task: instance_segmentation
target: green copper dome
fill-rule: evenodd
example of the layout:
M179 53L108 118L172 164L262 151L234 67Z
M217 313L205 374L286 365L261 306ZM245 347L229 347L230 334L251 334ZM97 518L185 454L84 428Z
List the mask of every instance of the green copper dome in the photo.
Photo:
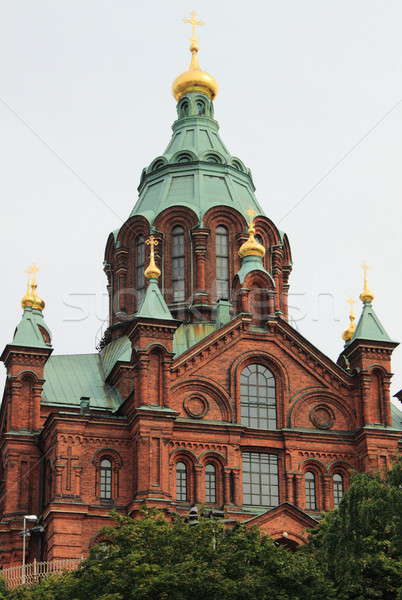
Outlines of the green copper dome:
M212 207L221 205L230 206L236 209L246 218L246 211L251 208L258 214L263 215L263 211L254 194L255 189L250 172L239 159L231 155L219 136L219 126L213 117L213 102L203 94L191 93L183 97L177 105L178 118L173 125L173 134L170 142L163 155L156 158L148 168L144 169L139 187L139 198L130 216L142 215L152 224L157 216L166 209L172 206L185 206L195 212L201 225L205 213Z
M17 325L11 345L16 346L21 346L39 348L51 348L51 333L44 320L42 311L28 306L24 310L20 323Z

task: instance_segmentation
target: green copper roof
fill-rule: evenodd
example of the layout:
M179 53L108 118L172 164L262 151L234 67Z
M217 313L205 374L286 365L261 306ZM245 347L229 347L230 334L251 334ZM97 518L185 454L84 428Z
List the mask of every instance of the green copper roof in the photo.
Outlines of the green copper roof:
M104 383L104 376L100 356L96 354L84 354L80 355L62 355L50 356L45 365L44 373L45 381L42 398L43 404L55 404L79 406L81 397L90 397L90 408L101 408L115 410L120 406L121 402L117 391Z
M132 351L132 346L128 336L123 336L107 344L100 352L100 357L105 378L107 378L116 363L119 361L130 362Z
M237 274L241 283L243 283L247 275L251 272L257 270L264 272L270 279L272 279L270 275L266 270L263 265L261 257L253 255L249 256L245 256L242 260L241 268Z
M352 342L357 339L375 341L393 342L382 325L374 310L371 302L363 302L363 309L359 320L353 337L351 341Z
M130 216L143 215L152 224L157 216L168 207L178 205L187 207L195 211L201 225L204 214L212 207L220 205L232 206L247 218L246 209L253 208L260 216L264 213L254 194L254 186L250 172L241 161L230 154L219 136L219 125L213 118L213 103L206 97L199 94L189 94L178 102L178 118L174 124L172 138L164 154L155 159L148 168L144 170L139 189L139 198Z
M143 302L139 311L136 316L156 319L173 320L173 318L165 301L156 279L150 278Z
M29 307L25 307L20 323L18 324L13 337L12 345L39 348L51 348L51 333L46 324L43 317L42 311ZM47 338L49 341L45 341Z

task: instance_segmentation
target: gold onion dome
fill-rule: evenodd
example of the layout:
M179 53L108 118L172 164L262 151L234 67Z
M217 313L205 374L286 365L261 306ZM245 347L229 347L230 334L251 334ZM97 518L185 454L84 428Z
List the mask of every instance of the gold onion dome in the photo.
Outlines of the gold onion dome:
M353 337L356 327L355 320L356 318L353 307L355 303L356 302L352 299L350 298L346 301L349 303L350 307L349 319L350 321L349 325L342 335L342 339L346 342L350 341Z
M148 267L145 269L144 274L146 278L151 279L156 279L160 277L161 273L160 269L158 267L155 262L154 249L158 244L158 242L152 234L147 240L146 244L150 246L150 259Z
M253 220L251 220L248 230L249 234L248 240L242 244L240 248L238 253L241 258L248 256L253 256L264 257L265 253L265 249L263 245L258 242L255 238L255 228Z
M375 297L373 292L368 288L367 273L369 267L365 262L362 266L362 268L364 272L364 286L363 290L360 295L360 300L364 303L371 303Z
M198 60L198 52L199 48L198 41L196 34L196 27L200 25L204 25L204 22L197 20L197 14L193 12L190 18L184 19L184 22L192 25L192 36L190 42L191 61L188 70L179 75L173 83L172 88L174 97L178 101L184 96L189 93L201 93L213 100L217 94L218 90L218 85L216 79L211 75L201 69Z
M36 310L43 310L45 306L45 302L38 296L37 291L36 273L37 273L39 269L36 265L32 265L32 266L28 268L26 272L30 275L27 285L27 290L26 294L22 297L21 304L24 309L30 307Z

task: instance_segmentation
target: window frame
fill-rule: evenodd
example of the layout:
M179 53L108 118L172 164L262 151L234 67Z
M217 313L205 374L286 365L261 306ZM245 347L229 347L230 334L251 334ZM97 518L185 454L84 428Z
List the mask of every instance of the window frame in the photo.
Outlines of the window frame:
M270 431L278 429L278 390L277 379L274 373L262 362L250 362L241 369L239 374L240 420L241 424L249 428ZM259 381L260 375L264 375L266 382L262 385ZM250 378L255 374L256 383L250 382ZM256 388L256 389L253 394L250 393L250 388ZM259 393L261 388L265 391L265 395L263 392ZM250 401L255 397L255 402ZM243 380L246 376L248 381ZM270 380L274 383L269 385ZM245 373L248 369L249 373Z
M345 480L344 475L338 472L335 472L332 477L333 495L333 500L334 508L338 507L343 497L345 490ZM340 477L340 481L335 479L336 477ZM341 490L339 494L339 485L340 483Z
M187 503L189 500L189 474L188 470L189 468L187 462L186 462L180 458L175 462L175 498L176 502L183 502ZM184 469L178 469L178 465L183 465ZM184 474L184 479L181 475L178 479L178 474ZM180 494L178 494L178 490L180 487ZM184 494L181 493L184 487ZM183 496L185 497L179 497L179 495ZM184 485L182 484L184 480Z
M106 457L101 458L99 465L99 496L102 501L111 502L113 499L113 463L110 458L105 456ZM109 463L108 466L104 465L105 462ZM107 490L106 495L104 492Z
M171 240L171 275L172 297L172 303L180 303L185 302L186 298L186 248L185 229L182 224L177 224L172 227L170 236ZM175 255L176 241L180 236L182 239L182 243L179 242L178 247L180 253ZM182 278L175 277L175 273L176 269L182 273ZM175 233L175 230L180 230L180 233ZM176 296L177 292L181 294L177 298ZM179 264L178 270L175 265ZM177 286L180 282L181 286Z
M208 504L216 505L218 500L217 472L217 466L212 462L208 462L205 466L205 502ZM214 471L208 471L209 466Z
M224 225L220 224L215 227L215 276L216 300L223 299L228 300L230 295L230 240L228 228ZM226 277L217 277L222 268L222 271L226 270ZM222 238L226 239L223 245L227 247L220 253L222 247Z
M279 456L273 453L248 450L242 452L242 478L243 504L247 506L261 506L270 508L274 508L280 504L280 463ZM258 464L260 471L256 467L256 457L258 457ZM264 463L261 457L266 457L268 460ZM254 501L257 497L261 498L259 502ZM262 469L262 465L266 465L266 468ZM266 498L268 502L262 500ZM245 468L249 465L249 469Z
M145 296L145 264L146 260L145 243L145 236L141 233L136 236L135 243L135 285L137 302L137 312L140 308L142 303Z
M318 511L318 500L317 495L318 490L317 485L317 474L312 470L307 470L304 474L305 505L306 510L314 511Z

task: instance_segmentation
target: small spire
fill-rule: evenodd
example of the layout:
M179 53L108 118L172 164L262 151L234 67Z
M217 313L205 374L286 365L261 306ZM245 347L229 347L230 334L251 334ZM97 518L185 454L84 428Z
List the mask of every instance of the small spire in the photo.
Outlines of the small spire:
M249 209L246 211L250 219L248 230L249 236L248 241L244 242L240 248L238 253L241 258L248 256L255 256L264 257L265 253L265 248L255 238L255 232L254 217L256 213L254 209Z
M365 261L362 265L362 267L364 275L364 286L363 290L360 295L360 300L364 303L370 303L374 300L374 296L373 292L369 290L368 285L367 276L367 272L370 268L368 264Z
M344 331L342 335L342 339L346 342L350 341L352 338L354 334L356 328L355 319L356 321L356 316L354 310L355 300L351 298L349 298L345 301L349 304L350 309L349 312L349 318L350 322L348 328Z
M145 269L144 274L146 278L151 279L157 279L160 277L161 273L160 269L156 266L155 260L154 249L159 243L153 235L152 235L146 240L146 244L150 246L150 258L148 267Z
M36 310L43 310L45 306L45 302L38 296L37 291L37 284L36 275L39 270L36 264L32 264L31 266L27 268L25 272L29 275L27 286L27 291L21 302L23 309L30 307Z
M190 17L183 19L184 23L192 25L192 35L190 39L190 43L191 61L188 70L178 76L173 83L173 94L177 101L188 93L200 93L204 94L212 100L214 99L218 91L218 84L214 77L207 73L201 70L198 60L198 53L199 47L196 28L205 24L204 22L197 19L197 13L193 11Z

